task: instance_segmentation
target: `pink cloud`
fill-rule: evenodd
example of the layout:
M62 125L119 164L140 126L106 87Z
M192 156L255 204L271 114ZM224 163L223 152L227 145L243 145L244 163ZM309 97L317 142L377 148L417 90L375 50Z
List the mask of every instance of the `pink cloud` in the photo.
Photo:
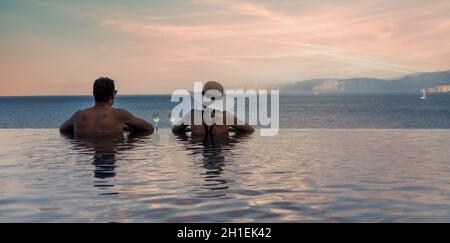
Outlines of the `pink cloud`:
M71 9L68 14L88 16L97 23L100 31L117 35L118 39L113 45L105 44L104 48L90 53L75 49L67 65L58 63L59 75L72 74L76 70L85 70L81 78L91 79L96 72L109 73L128 81L123 88L130 93L145 90L149 92L170 92L174 86L189 88L193 80L214 79L223 81L231 85L246 84L259 85L274 82L287 82L311 78L364 76L391 77L414 72L448 69L450 58L450 2L444 0L428 1L352 1L322 1L312 3L308 1L276 1L266 4L254 1L198 0L191 3L208 9L171 13L134 14L113 9L96 12L88 12ZM24 79L16 68L29 62L37 66L30 75L53 79L58 78L50 75L49 67L33 59L24 62L18 59L17 63L8 64L11 79ZM99 55L107 57L106 61L94 64L84 64ZM141 81L152 76L152 82ZM0 64L6 62L5 58L0 60ZM59 60L56 56L50 60Z

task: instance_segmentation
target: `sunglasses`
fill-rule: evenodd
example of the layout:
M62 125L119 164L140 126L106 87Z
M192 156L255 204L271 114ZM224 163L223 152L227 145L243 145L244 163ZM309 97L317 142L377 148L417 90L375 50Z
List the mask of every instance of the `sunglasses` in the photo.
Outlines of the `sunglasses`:
M213 101L217 100L216 99L216 97L215 96L205 95L207 93L204 91L202 91L202 96L204 96L211 99Z
M117 95L118 91L119 90L114 90L113 93L115 95Z

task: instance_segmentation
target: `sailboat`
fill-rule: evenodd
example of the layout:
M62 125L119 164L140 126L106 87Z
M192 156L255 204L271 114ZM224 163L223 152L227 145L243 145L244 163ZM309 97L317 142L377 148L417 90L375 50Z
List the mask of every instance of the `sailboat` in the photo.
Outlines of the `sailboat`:
M425 88L423 89L422 90L422 96L419 98L422 100L426 100L427 98L427 93Z

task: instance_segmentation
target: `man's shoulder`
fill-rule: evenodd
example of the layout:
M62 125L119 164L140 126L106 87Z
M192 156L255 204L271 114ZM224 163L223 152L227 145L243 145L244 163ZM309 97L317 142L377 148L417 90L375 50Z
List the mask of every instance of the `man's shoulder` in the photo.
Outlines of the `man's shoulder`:
M81 109L77 111L74 113L75 118L76 117L82 115L86 113L88 109Z
M81 109L77 111L74 113L74 117L79 118L85 118L91 116L91 115L94 111L94 108L90 107L92 108L89 108Z
M123 108L112 108L113 111L117 113L121 113L125 114L126 113L130 113L130 114L132 113L127 110Z
M91 113L95 112L95 108L93 107L89 107L91 108L87 108L81 109L74 113L77 115L89 115Z
M129 111L125 109L121 108L112 108L114 112L118 117L123 118L128 118L134 115Z
M78 110L77 113L87 113L95 111L95 107L88 107L90 108L86 108Z

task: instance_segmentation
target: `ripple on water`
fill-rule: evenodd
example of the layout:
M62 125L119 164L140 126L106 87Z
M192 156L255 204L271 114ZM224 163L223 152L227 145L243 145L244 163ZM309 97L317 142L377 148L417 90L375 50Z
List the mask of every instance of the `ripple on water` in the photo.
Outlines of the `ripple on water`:
M450 156L450 130L282 130L278 137L260 137L257 133L245 138L232 137L216 143L211 143L176 137L167 130L161 129L159 135L128 138L110 143L94 141L82 141L60 136L57 130L0 130L0 182L3 186L0 195L0 210L1 220L7 222L249 222L450 222L450 182L448 160Z

